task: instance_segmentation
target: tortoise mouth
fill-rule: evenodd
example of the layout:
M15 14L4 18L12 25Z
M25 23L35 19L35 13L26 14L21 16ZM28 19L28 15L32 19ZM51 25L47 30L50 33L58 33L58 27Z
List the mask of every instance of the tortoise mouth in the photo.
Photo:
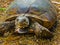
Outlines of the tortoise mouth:
M23 34L23 33L27 33L28 31L29 30L18 28L15 30L15 32Z

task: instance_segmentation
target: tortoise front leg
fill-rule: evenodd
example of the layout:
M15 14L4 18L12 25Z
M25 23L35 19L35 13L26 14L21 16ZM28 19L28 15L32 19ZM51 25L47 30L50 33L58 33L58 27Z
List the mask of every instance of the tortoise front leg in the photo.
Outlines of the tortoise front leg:
M8 21L6 22L0 23L0 33L3 33L4 35L5 32L10 30L12 26L13 28L15 24L14 25L14 21L10 21L12 22Z
M53 37L53 33L51 32L46 28L41 25L37 22L35 22L34 25L35 25L34 28L34 32L38 38L40 36L44 38L48 38Z

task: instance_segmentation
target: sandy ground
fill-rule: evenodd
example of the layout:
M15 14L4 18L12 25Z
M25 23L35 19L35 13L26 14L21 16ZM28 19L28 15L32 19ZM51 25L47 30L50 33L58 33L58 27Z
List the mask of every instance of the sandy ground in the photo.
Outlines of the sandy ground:
M47 39L46 41L46 39L42 39L38 38L34 35L23 35L25 34L21 35L11 35L11 32L10 35L9 32L5 35L9 34L9 35L5 37L2 37L1 35L0 40L0 45L60 45L60 16L59 11L57 16L58 18L58 24L55 32L53 33L55 34L53 38L51 40ZM5 0L7 1L1 0L0 1L0 7L7 8L8 6L9 3L10 5L11 0ZM0 15L3 15L4 13L4 11L0 11ZM57 4L55 4L59 9L60 7L59 3ZM0 18L0 21L4 19L3 17L1 20ZM60 1L60 0L58 0L56 1L58 2ZM55 2L56 0L54 0Z

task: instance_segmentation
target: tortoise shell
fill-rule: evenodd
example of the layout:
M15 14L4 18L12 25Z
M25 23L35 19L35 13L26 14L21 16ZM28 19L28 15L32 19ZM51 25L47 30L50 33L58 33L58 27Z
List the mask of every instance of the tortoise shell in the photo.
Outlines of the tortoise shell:
M55 7L51 2L50 0L14 0L9 6L6 11L7 14L10 15L9 13L14 9L16 9L16 12L17 14L13 16L8 16L8 17L5 21L11 20L9 21L14 20L21 15L24 14L24 16L25 16L31 20L34 20L36 22L37 22L41 25L46 28L47 28L50 32L53 26L54 28L55 23L57 20L57 11ZM32 21L30 21L32 22L34 21ZM32 25L32 24L31 23L31 25Z
M57 12L54 6L51 2L50 0L32 0L34 1L30 0L14 0L9 7L6 12L8 12L13 9L16 8L17 12L17 14L26 14L24 13L29 14L29 16L33 18L33 17L36 18L36 22L37 21L43 25L43 26L49 28L47 29L51 28L56 21L57 19ZM39 21L40 20L42 21Z

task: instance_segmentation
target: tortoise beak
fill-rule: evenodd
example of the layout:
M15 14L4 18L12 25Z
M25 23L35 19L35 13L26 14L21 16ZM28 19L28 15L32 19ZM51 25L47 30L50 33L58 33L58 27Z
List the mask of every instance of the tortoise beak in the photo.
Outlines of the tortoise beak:
M19 34L27 33L29 31L21 29L19 29L19 28L14 31L17 33L21 33Z

